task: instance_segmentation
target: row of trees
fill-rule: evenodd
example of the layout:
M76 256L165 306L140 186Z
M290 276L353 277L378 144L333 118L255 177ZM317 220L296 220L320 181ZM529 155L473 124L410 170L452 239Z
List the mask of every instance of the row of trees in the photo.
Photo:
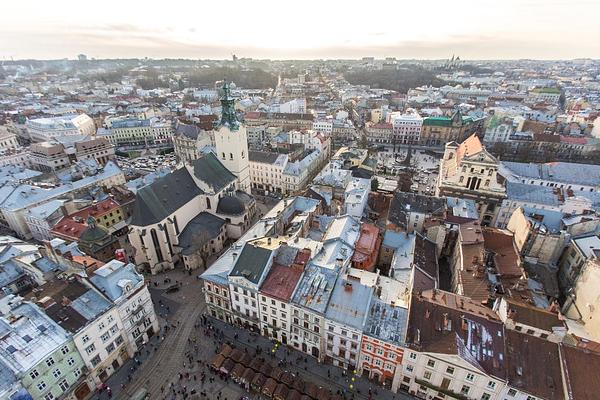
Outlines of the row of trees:
M412 88L424 85L441 86L446 83L442 80L437 78L433 72L420 66L411 64L400 66L395 70L387 69L379 70L363 69L347 71L344 75L346 80L351 84L368 85L374 88L379 88L398 91L398 92L405 93Z

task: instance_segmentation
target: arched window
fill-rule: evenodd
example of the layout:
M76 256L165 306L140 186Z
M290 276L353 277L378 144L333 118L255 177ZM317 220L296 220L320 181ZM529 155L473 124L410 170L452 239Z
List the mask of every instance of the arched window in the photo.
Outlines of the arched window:
M207 209L211 209L211 205L210 198L208 197L206 197L206 203Z
M156 231L153 227L151 230L151 236L153 244L158 260L158 262L163 262L164 260L161 248L160 249L160 244L158 240Z
M222 159L225 160L226 158L226 156L224 152L222 152Z
M179 230L178 224L176 216L173 217L174 224L176 235L179 235L180 231Z
M233 160L233 153L230 153L230 160Z

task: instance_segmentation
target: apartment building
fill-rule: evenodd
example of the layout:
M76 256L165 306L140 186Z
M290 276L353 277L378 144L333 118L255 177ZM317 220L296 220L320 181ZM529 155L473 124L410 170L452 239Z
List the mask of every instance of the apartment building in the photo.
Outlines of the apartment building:
M96 132L96 127L92 118L84 114L69 115L32 119L26 121L26 129L30 139L34 142L40 142L51 141L59 137L81 135L94 135Z
M87 397L94 388L85 378L85 366L69 332L50 318L36 305L22 300L22 298L9 295L0 300L0 332L3 338L0 344L0 368L12 371L14 375L18 377L23 388L36 400L71 399L82 399Z
M156 316L151 298L143 276L137 272L133 264L126 264L117 260L112 260L94 271L93 275L89 278L89 282L109 300L116 306L123 329L126 333L125 341L128 354L133 354L141 349L153 335L158 333L159 329L158 320ZM117 335L111 334L115 341Z

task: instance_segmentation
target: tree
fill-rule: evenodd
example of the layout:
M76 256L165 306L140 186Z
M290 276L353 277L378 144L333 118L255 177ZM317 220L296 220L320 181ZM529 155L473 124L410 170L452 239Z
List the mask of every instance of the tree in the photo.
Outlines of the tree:
M196 252L200 257L202 261L202 265L204 269L208 269L208 260L210 253L209 254L208 243L210 242L211 238L206 230L200 230L192 235L191 244L196 248Z
M366 135L363 133L361 136L359 144L359 147L365 149L368 147L368 141Z
M375 176L371 181L371 191L376 192L378 190L379 186L379 181Z

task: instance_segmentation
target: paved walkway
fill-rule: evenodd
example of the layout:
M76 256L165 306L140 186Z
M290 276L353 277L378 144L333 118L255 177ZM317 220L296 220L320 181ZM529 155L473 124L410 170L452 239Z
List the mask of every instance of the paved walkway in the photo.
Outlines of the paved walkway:
M210 318L211 323L219 330L223 332L223 341L232 343L242 348L247 348L251 355L255 353L256 349L260 349L262 355L274 365L285 360L283 368L302 377L306 381L312 382L319 386L330 388L334 393L339 392L345 394L348 399L368 399L369 388L372 393L372 399L382 400L401 399L412 399L412 397L402 393L395 394L359 376L355 376L352 382L352 377L340 368L318 362L315 358L308 356L289 347L282 345L275 347L275 343L262 336L252 334L247 330L234 327L219 320Z

